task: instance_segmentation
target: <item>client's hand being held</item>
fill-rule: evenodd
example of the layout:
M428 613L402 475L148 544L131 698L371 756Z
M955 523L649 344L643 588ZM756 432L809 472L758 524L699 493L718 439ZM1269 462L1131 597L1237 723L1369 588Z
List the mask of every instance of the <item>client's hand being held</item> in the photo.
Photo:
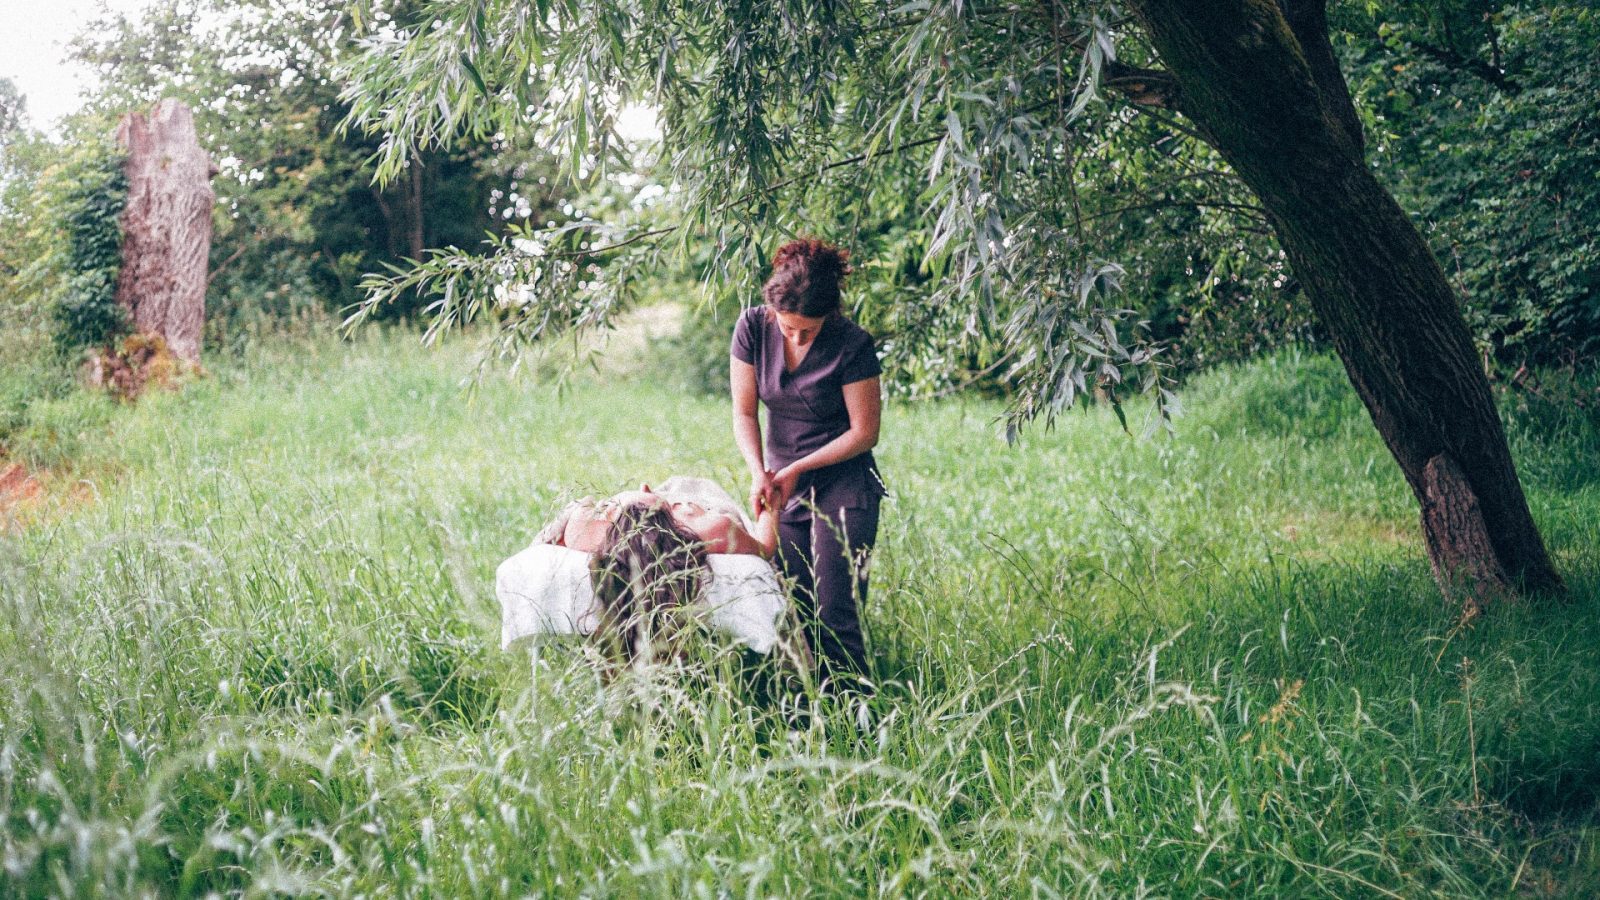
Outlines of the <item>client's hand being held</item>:
M773 500L772 472L763 471L759 477L753 478L748 500L752 517L759 517L764 509L770 507L775 509L779 506Z

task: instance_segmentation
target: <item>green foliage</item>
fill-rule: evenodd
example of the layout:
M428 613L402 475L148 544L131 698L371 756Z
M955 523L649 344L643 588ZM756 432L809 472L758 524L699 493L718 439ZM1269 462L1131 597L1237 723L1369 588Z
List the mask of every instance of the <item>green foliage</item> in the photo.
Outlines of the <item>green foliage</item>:
M1463 308L1483 348L1510 371L1525 363L1584 363L1600 351L1600 156L1600 69L1594 65L1595 46L1600 45L1600 9L1572 4L1462 2L1351 15L1346 25L1353 33L1345 49L1358 97L1372 109L1373 154L1403 205L1423 223L1450 278L1460 289Z
M737 484L743 470L727 437L725 401L689 399L654 378L554 386L490 374L470 405L459 402L465 346L419 353L409 335L373 330L342 346L329 339L256 343L184 392L114 409L116 427L86 436L83 494L0 544L0 893L440 895L444 896L1132 896L1156 886L1173 895L1591 896L1600 884L1595 743L1600 739L1600 499L1593 477L1599 444L1511 416L1520 459L1583 458L1588 470L1532 468L1528 494L1575 593L1562 608L1507 606L1459 629L1428 576L1407 491L1326 357L1285 355L1202 378L1173 437L1127 439L1102 410L1030 432L1010 451L996 437L997 402L891 403L880 457L890 489L865 617L883 688L865 711L820 700L800 722L751 697L727 656L696 659L689 675L620 681L604 693L580 652L547 646L533 685L525 655L499 652L493 572L565 498L683 471Z
M121 264L121 214L126 202L128 189L124 155L108 140L80 144L62 175L61 224L67 247L61 262L65 275L65 286L53 314L57 323L56 342L66 350L107 344L125 332L129 326L126 310L116 302L116 283Z
M659 370L676 375L684 390L698 396L723 398L728 396L730 385L730 370L729 353L733 328L741 308L737 303L703 304L692 306L680 331L661 344L654 364Z
M25 98L10 78L0 77L0 153L7 151L12 141L17 134L24 131L27 119Z
M47 341L50 330L49 311L58 287L53 279L65 241L60 232L60 191L51 189L60 179L56 176L65 153L41 135L21 125L6 135L0 150L0 313L4 314L7 341L25 338L29 343Z
M62 262L67 241L60 231L62 151L26 125L22 97L10 91L8 82L0 78L0 102L10 110L9 129L0 134L0 323L0 456L7 455L14 434L28 424L30 405L62 396L73 388L71 368L53 339L57 326L53 315L63 282Z
M17 388L40 390L13 406L13 421L0 423L0 433L5 435L5 455L32 470L70 471L80 466L86 453L99 445L117 404L106 392L76 390L65 366L40 371L41 378L32 383L0 384L0 403L13 399L4 395Z
M1049 415L1079 397L1159 387L1161 363L1187 370L1324 338L1253 197L1181 116L1127 103L1101 82L1152 81L1139 67L1155 63L1134 18L1097 3L1004 4L920 3L898 9L869 4L680 7L570 2L533 16L520 4L493 2L444 9L437 23L375 29L365 53L349 60L351 121L382 136L381 172L393 177L413 150L491 134L524 134L566 159L571 174L620 166L614 124L621 104L644 101L660 108L665 136L656 177L683 212L669 222L623 217L593 226L589 266L621 253L644 258L635 268L694 271L710 292L709 323L753 299L771 250L792 234L822 234L857 251L856 312L883 338L890 378L904 390L939 394L973 381L1040 401L1016 406ZM1561 4L1462 3L1336 4L1334 30L1377 167L1433 239L1483 345L1502 362L1582 360L1595 332L1596 210L1593 10ZM1078 305L1081 285L1107 260L1127 273L1116 301ZM1108 341L1074 347L1040 331L1046 322L1075 323ZM1149 340L1174 342L1172 353L1150 354ZM592 302L623 304L606 285ZM570 302L536 290L536 303Z
M1585 369L1562 368L1536 373L1526 379L1509 381L1502 389L1502 406L1511 412L1508 418L1508 436L1524 477L1535 477L1550 483L1590 485L1594 478L1594 461L1600 458L1600 372L1591 366Z
M1018 413L1051 416L1073 402L1152 391L1160 405L1158 358L1137 339L1141 329L1125 297L1086 284L1104 285L1096 224L1130 201L1127 194L1077 189L1073 163L1085 133L1139 126L1174 149L1159 155L1168 175L1188 177L1188 137L1170 122L1133 126L1134 114L1097 102L1100 71L1149 58L1136 30L1102 16L1096 5L979 9L959 3L922 4L898 12L882 5L787 3L780 8L720 5L626 7L609 3L563 3L535 13L519 2L436 8L436 20L375 30L363 53L348 62L350 122L381 138L380 173L397 178L413 152L495 134L524 137L559 153L573 176L617 166L621 141L614 128L621 104L644 100L659 108L663 134L657 177L683 212L674 223L625 218L586 228L590 254L572 260L581 267L627 254L631 271L692 268L717 293L750 302L776 245L797 232L894 244L866 296L895 306L863 311L871 324L895 319L890 351L921 377L940 369L936 356L981 373L1005 360L1008 379L1030 398ZM528 286L533 306L549 306L553 314L493 318L498 328L540 328L604 319L577 315L560 281ZM570 231L560 227L497 250L502 265L477 271L522 271L533 265L521 255L570 249ZM603 281L589 301L601 310L625 302L616 285ZM375 282L374 304L405 281Z
M33 344L12 334L0 339L0 450L6 455L16 454L15 435L30 422L30 411L35 404L64 396L73 389L73 380L70 366L66 365L49 343Z

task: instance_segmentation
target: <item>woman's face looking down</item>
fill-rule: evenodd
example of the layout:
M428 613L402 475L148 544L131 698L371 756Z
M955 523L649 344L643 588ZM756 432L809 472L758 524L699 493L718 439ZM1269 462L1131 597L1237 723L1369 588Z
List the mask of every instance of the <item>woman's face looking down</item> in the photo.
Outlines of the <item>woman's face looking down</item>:
M780 330L785 340L798 347L808 346L816 337L825 321L824 317L810 317L790 312L774 311Z

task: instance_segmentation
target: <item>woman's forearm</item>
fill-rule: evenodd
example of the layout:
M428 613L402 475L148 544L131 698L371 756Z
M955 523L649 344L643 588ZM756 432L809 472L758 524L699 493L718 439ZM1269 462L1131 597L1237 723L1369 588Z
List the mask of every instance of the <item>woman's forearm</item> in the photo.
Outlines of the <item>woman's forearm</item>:
M799 473L813 471L851 459L870 450L876 445L878 435L852 428L810 454L790 464L787 468Z
M733 417L733 427L736 444L752 476L759 477L765 472L765 466L759 420L756 414L747 414L736 411Z
M849 420L849 427L845 432L812 453L786 467L793 475L819 469L851 459L870 450L877 444L881 425L881 408L882 402L879 379L875 377L853 382L842 387Z
M732 404L732 422L736 444L753 478L760 480L764 477L765 467L759 417L759 404L757 380L754 366L733 357L730 361L730 389Z

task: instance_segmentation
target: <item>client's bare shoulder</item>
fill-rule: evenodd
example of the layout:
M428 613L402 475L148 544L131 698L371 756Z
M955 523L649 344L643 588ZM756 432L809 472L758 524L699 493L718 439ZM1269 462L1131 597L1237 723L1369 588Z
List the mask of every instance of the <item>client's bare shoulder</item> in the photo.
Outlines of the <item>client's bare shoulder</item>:
M598 503L591 497L584 497L570 503L539 531L534 540L539 543L548 543L586 552L597 552L604 543L609 521Z

